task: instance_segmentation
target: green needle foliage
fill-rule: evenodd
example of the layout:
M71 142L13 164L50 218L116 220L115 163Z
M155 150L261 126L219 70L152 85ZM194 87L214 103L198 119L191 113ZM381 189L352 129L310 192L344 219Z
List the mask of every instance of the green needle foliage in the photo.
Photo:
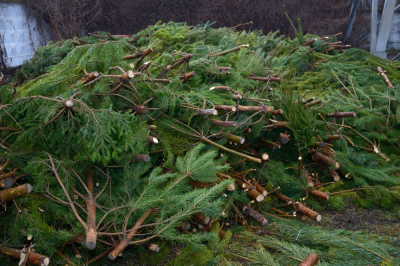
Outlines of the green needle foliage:
M194 26L170 22L151 26L127 39L98 32L90 36L48 45L39 49L32 60L24 64L16 76L20 84L15 95L6 87L2 87L1 135L4 163L8 158L12 162L6 171L18 169L18 184L29 183L35 188L30 196L17 198L6 206L12 211L5 214L0 226L5 233L6 244L15 245L27 244L26 235L33 235L36 251L51 257L64 242L70 243L75 236L86 232L78 216L86 222L85 200L88 194L83 184L88 173L92 173L96 183L96 228L100 241L96 244L104 249L110 248L106 235L123 236L149 209L154 211L131 241L136 245L159 238L189 246L182 257L202 248L204 262L235 265L221 255L222 248L211 247L215 254L206 250L205 242L217 243L217 232L183 233L176 228L200 212L211 218L233 220L250 201L243 191L225 192L234 179L225 177L250 168L258 169L247 174L246 178L258 180L261 185L281 186L280 192L296 201L305 198L304 204L317 210L328 204L307 194L307 182L303 177L304 169L314 174L314 181L321 184L332 182L327 166L313 161L310 151L314 143L326 140L328 135L340 135L342 139L328 143L333 159L340 163L339 175L351 174L352 178L321 188L327 193L362 187L365 189L332 196L328 203L338 209L344 206L344 196L350 196L363 206L393 208L399 202L400 96L400 73L395 64L358 49L349 49L340 54L337 50L328 51L330 43L337 41L335 35L328 41L313 35L303 35L300 23L294 40L277 33L238 32L230 28L213 29L210 23ZM359 266L369 259L375 263L398 260L397 248L378 242L367 242L356 245L340 238L341 234L310 230L308 236L314 245L306 246L273 236L256 238L264 247L275 250L276 254L269 254L260 246L250 258L255 261L268 261L272 265L290 265L304 259L311 251L321 255L321 265L340 265L346 258ZM217 115L200 113L205 109L213 109L216 105L241 106L269 106L283 110L282 116L260 111L244 111L234 112L219 110ZM232 134L245 137L247 144L260 154L269 153L269 162L257 163L259 159L243 160L245 156L258 157L241 146L230 143L228 136ZM327 118L327 113L356 111L357 116L343 119ZM261 212L279 204L275 198L267 197L256 209ZM140 54L150 47L154 50L144 58L124 60L126 55ZM291 122L286 128L265 128L276 120ZM382 67L395 88L390 87L377 72L377 66ZM306 108L302 104L310 97L322 100L321 104ZM280 77L280 81L263 82L247 78L252 77ZM290 144L284 145L278 140L283 132L290 135ZM234 127L217 126L211 119L235 123ZM84 82L86 74L97 71L98 79ZM302 155L303 169L298 177L297 158ZM230 53L213 55L242 45L249 45ZM190 54L191 59L173 68L174 64ZM67 195L82 194L70 204ZM159 145L149 142L149 136L159 138ZM185 80L184 75L194 71L197 75ZM209 88L228 85L231 90ZM357 263L357 251L363 256ZM98 255L102 251L97 249L91 255ZM84 247L79 246L81 252L87 253ZM294 210L288 205L285 210Z

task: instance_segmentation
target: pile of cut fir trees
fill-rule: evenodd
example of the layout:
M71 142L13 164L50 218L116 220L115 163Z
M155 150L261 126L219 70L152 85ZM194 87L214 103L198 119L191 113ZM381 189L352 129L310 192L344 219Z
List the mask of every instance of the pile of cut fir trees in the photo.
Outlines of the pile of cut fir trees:
M2 242L0 246L1 260L4 265L47 265L54 264L83 265L105 265L111 260L121 260L131 253L145 264L165 263L170 243L186 246L169 265L239 265L238 258L252 265L399 265L400 251L392 237L343 230L327 231L317 225L323 218L319 213L322 207L343 208L347 201L356 201L363 207L395 208L400 199L399 153L400 149L400 64L381 59L365 51L341 45L337 35L322 37L302 33L300 22L294 40L276 33L240 32L230 28L213 29L209 23L196 26L170 22L151 26L129 38L121 38L100 31L85 37L50 44L38 50L30 62L26 62L16 75L16 92L9 83L1 87L1 143L0 190ZM253 244L246 249L236 246L226 251L233 231L240 238ZM304 224L303 219L314 220L314 226Z

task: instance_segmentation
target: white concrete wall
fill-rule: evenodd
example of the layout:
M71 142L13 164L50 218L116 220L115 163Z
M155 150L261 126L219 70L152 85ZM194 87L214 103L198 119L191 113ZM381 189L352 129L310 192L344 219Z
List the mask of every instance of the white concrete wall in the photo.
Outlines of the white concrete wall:
M395 12L394 15L391 29L388 42L388 46L387 49L390 50L400 50L400 12Z
M41 37L37 29L36 21L31 16L28 21L23 5L21 3L3 2L0 5L0 34L4 36L4 42L7 55L6 60L7 67L13 67L21 65L25 60L29 60L33 55L35 51L40 45Z

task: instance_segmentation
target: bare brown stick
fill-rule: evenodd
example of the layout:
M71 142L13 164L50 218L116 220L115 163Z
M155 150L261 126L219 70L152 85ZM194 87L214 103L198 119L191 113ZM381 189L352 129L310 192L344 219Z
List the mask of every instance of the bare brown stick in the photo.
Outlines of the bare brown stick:
M135 161L142 162L148 162L150 161L150 157L149 155L141 154L137 154L134 158Z
M277 109L275 110L270 114L273 115L282 115L283 114L283 110L281 109Z
M170 70L171 70L185 63L188 63L189 61L193 56L193 55L194 54L190 53L184 56L174 64L173 65L169 65L163 70L162 71L157 78L159 79L160 78Z
M194 71L187 73L183 75L180 75L179 77L181 82L188 81L194 77L196 76L196 72Z
M302 203L293 201L293 200L286 196L280 193L275 193L274 195L279 199L282 201L286 202L285 203L293 206L297 213L304 215L316 221L321 221L322 216L316 212L310 209L304 205Z
M327 135L327 139L324 141L327 142L338 140L342 140L343 139L342 135Z
M240 46L224 51L217 53L208 55L207 57L209 58L217 56L225 55L229 53L236 52L234 51L238 51L242 48L246 48L250 46L248 45L240 45Z
M88 196L85 202L87 210L87 219L86 240L86 247L89 249L93 250L96 246L97 237L96 224L96 200L94 196L94 184L93 177L91 172L87 172L87 182Z
M130 242L134 236L135 236L138 231L140 227L153 212L153 209L149 209L151 210L146 211L143 216L139 218L128 234L122 239L119 242L116 246L110 253L108 256L110 260L115 260L116 257L129 245L130 245Z
M270 81L278 81L278 83L281 79L278 77L272 77L274 76L266 77L259 77L247 76L249 77L245 77L245 78L254 80L267 82Z
M13 170L13 171L6 174L4 174L0 175L0 180L2 180L10 177L15 176L15 172L19 169L17 168Z
M290 135L286 133L280 133L279 140L281 144L286 145L290 140Z
M304 171L304 176L306 180L309 187L314 187L315 185L310 176L308 172L309 171Z
M265 105L259 106L246 106L238 105L236 108L236 112L258 112L271 113L274 109L274 107L269 106Z
M92 81L93 80L99 77L100 76L99 72L95 71L91 72L92 73L87 73L84 69L85 74L84 78L80 81L84 84L85 84Z
M209 120L211 124L225 127L236 127L237 125L237 123L233 121L224 121L213 119L211 119Z
M333 112L335 113L330 113L326 114L326 117L345 118L350 117L355 117L357 116L356 112Z
M127 55L123 57L122 56L122 60L127 60L139 58L143 57L143 58L150 54L154 50L150 47L147 48L139 53L131 55Z
M80 253L75 244L76 243L72 243L71 246L71 247L76 258L79 259L83 258L83 257Z
M36 265L41 266L48 266L50 263L50 258L47 257L36 253L32 251L30 251L28 255L27 262L27 263ZM0 245L0 253L6 256L18 259L22 258L21 257L21 250L16 249L7 247Z
M309 194L316 197L326 200L329 200L329 195L324 192L317 190L313 189L315 190L312 190L308 191L308 195Z
M313 106L321 103L322 102L321 99L319 99L314 101L313 101L304 105L303 108L306 109Z
M244 137L231 134L228 136L228 140L235 143L239 144L243 144L245 143L245 139Z
M388 87L395 88L390 81L386 74L386 70L385 72L381 67L377 67L377 69L379 73L379 75L381 75L388 86Z
M330 176L332 176L333 180L336 182L340 180L340 176L334 169L330 168L328 170Z
M261 159L252 157L242 153L237 152L223 146L208 139L203 136L201 136L200 139L202 141L212 145L220 149L235 155L246 159L255 162L260 163L262 162Z
M298 266L313 266L318 262L319 258L316 253L312 253Z
M263 197L266 197L268 194L267 190L263 187L257 182L254 179L251 183Z
M340 167L340 163L327 156L319 152L316 152L312 154L312 159L313 161L323 163L327 165L331 165L336 168L334 169L339 169Z
M227 86L215 86L213 87L212 87L208 90L225 90L230 92L233 93L233 94L236 99L241 99L243 98L243 94L239 93Z
M260 225L264 227L268 224L268 220L262 215L257 212L252 208L247 206L246 205L243 209L244 213L246 216L260 224Z
M0 191L0 205L6 202L11 200L22 196L30 193L33 189L33 187L29 184L24 184L17 187L7 189Z
M234 112L236 111L236 107L235 106L219 105L215 105L215 109L218 110L224 110L230 112Z

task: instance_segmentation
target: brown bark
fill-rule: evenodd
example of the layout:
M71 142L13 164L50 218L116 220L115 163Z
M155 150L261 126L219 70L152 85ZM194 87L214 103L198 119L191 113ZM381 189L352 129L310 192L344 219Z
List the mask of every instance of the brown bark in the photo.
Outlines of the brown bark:
M195 215L194 218L197 223L205 225L209 223L210 222L210 218L206 216L202 213L199 213Z
M213 119L209 119L210 123L214 125L222 126L227 127L236 127L237 125L237 123L233 121L224 121Z
M243 137L231 134L228 136L228 140L235 143L240 144L244 144L245 142L245 138Z
M219 231L219 236L221 240L224 239L225 239L226 235L227 232L221 229Z
M318 222L320 222L322 217L321 215L314 211L310 209L301 203L300 202L296 202L293 206L297 213L299 213L308 217Z
M17 187L7 189L0 191L0 205L8 201L22 196L31 192L33 188L30 184L24 184Z
M272 194L281 188L279 186L275 188L270 191L268 191L268 195Z
M233 93L235 98L237 99L241 99L243 98L243 94L239 93L227 86L215 86L213 87L212 87L208 90L225 90L230 92Z
M215 105L215 109L218 110L224 110L229 112L233 112L231 111L235 112L236 111L236 107L235 106L219 105Z
M309 171L304 171L304 176L306 180L309 187L314 187L315 185L310 176L308 172Z
M135 161L140 162L149 162L150 160L150 159L149 155L141 154L137 154L134 158Z
M314 211L310 209L301 203L300 202L296 202L288 197L280 193L276 193L275 196L282 201L283 201L287 204L292 205L297 213L304 215L310 218L319 222L321 219L321 215Z
M329 200L329 195L324 192L317 190L311 190L307 193L311 195L325 200Z
M11 177L15 176L15 174L18 169L14 169L13 171L9 173L3 174L0 175L0 180L1 180Z
M283 110L281 109L277 109L273 111L272 111L271 115L282 115L283 114Z
M199 229L200 229L207 232L211 232L212 228L213 221L212 223L212 221L207 224L205 225L198 224L200 225L198 225Z
M272 126L274 128L287 128L290 124L290 122L284 121L280 121L272 120L274 121L269 121L267 122L269 126Z
M142 245L148 250L152 252L158 252L160 251L160 247L157 244L148 242Z
M345 118L350 117L355 117L357 116L356 112L333 112L335 113L330 113L326 114L326 117Z
M286 133L280 133L279 139L280 143L284 145L288 143L290 140L290 135Z
M86 236L84 235L77 235L76 237L72 239L72 242L76 244L85 245L86 243Z
M329 48L325 50L324 49L324 53L326 53L326 54L335 49L336 48L330 47L332 48Z
M313 106L321 103L322 102L321 99L319 99L314 101L313 101L304 105L303 108L306 109Z
M342 135L327 135L327 139L325 141L327 142L337 140L342 140L343 136L342 138Z
M40 266L48 266L50 262L50 258L47 257L36 253L32 251L29 254L27 259L27 263ZM0 245L0 253L6 256L18 259L20 259L21 255L21 250L10 248L3 246Z
M12 187L14 183L14 180L11 178L7 178L0 181L0 188L4 189L8 189Z
M257 77L249 76L245 78L254 80L267 82L272 81L278 81L279 83L280 79L279 77L272 77L274 76L266 77Z
M100 76L99 72L95 71L94 71L90 73L85 73L85 75L81 81L84 85L85 84L99 77Z
M311 253L299 266L313 266L318 262L319 258L315 253Z
M216 143L209 139L204 137L205 136L201 136L200 139L202 141L212 145L218 148L235 155L246 159L255 162L260 163L262 162L261 159L255 158L247 155L230 149L217 143Z
M189 81L191 79L196 76L196 72L195 71L191 71L193 72L190 72L180 76L180 80L181 82L185 81Z
M388 87L395 88L390 81L387 76L385 72L381 67L377 67L377 69L379 73L379 75L381 75L388 86Z
M256 188L257 187L250 187L247 191L248 196L252 199L258 202L262 202L264 200L264 196L259 193Z
M119 242L116 246L110 253L108 256L110 260L115 260L115 259L130 243L131 239L135 236L138 231L140 227L153 212L153 209L151 209L146 212L145 212L143 216L139 218L135 224L126 236L122 239Z
M327 165L332 165L335 169L339 169L340 167L340 163L327 156L319 152L316 152L312 154L312 159L313 161L323 163Z
M251 182L252 184L263 197L266 197L268 194L267 190L263 187L256 181L253 181Z
M196 115L207 115L214 116L218 115L218 111L215 109L196 109Z
M326 146L324 142L315 142L314 147L319 148L324 148Z
M87 265L89 265L95 262L96 262L104 257L112 251L113 250L112 248L104 251L100 254L89 261L88 260Z
M334 169L330 168L328 170L330 176L332 176L333 180L336 182L340 180L340 176Z
M72 243L71 246L73 252L75 257L78 259L80 259L84 257L82 256L74 243Z
M184 56L175 63L173 65L169 65L161 72L157 78L160 78L166 73L170 70L171 70L189 61L193 56L193 55L194 54L190 53Z
M264 227L268 224L268 220L262 215L255 211L253 208L245 206L243 209L244 213L246 216L260 224L260 225Z
M152 136L148 136L148 139L151 143L158 144L158 142L159 142L157 138Z
M89 172L87 175L87 186L89 193L88 192L88 197L85 201L86 206L87 210L87 219L86 240L86 247L89 249L93 250L96 246L97 237L96 224L96 204L94 196L94 182L93 178L92 173Z
M259 106L246 106L238 105L236 109L236 112L261 112L259 111L266 113L271 113L274 109L274 107L269 106L265 105Z
M262 141L268 144L277 147L275 148L280 148L282 147L278 144L280 143L276 143L265 139L261 138Z
M250 46L248 45L241 45L237 47L235 47L233 48L228 50L213 54L207 56L208 58L218 56L225 55L229 53L236 52L234 51L239 51L240 49L245 47L246 48Z
M150 54L153 50L151 47L149 47L147 48L140 53L131 55L129 55L122 57L123 60L127 60L134 59L138 58L143 57L143 58Z
M6 127L0 127L0 131L7 131L18 132L22 130L14 128Z
M186 232L184 231L189 231L191 228L191 224L189 222L185 222L183 223L179 226L176 228L181 229L179 230Z

